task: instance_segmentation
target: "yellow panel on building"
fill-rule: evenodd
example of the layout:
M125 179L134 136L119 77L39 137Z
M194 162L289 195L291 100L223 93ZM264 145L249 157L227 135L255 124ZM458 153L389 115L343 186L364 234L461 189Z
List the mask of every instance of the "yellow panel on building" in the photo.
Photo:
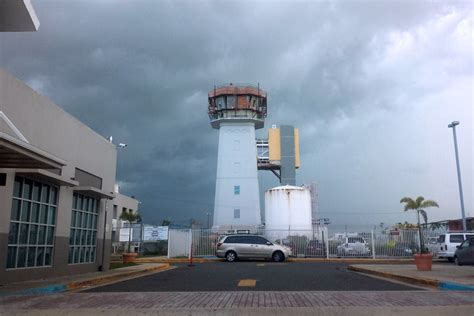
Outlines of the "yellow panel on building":
M272 128L268 130L268 134L269 154L269 160L272 161L280 161L281 159L280 135L280 129L278 128Z
M269 157L269 161L281 161L281 147L280 128L272 128L268 130ZM300 163L299 140L299 131L296 127L294 130L295 160L295 168L300 168Z

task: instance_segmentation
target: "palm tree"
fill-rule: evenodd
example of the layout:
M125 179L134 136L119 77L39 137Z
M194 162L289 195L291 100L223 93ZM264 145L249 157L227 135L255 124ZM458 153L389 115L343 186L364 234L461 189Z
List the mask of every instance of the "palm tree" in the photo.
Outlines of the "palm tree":
M436 201L430 200L426 200L421 195L414 200L408 197L405 197L400 200L400 203L405 203L404 211L413 210L417 211L418 230L421 250L419 251L422 253L428 253L424 246L424 242L422 237L420 221L420 213L426 225L428 219L427 214L424 209L430 207L439 207Z
M131 251L131 239L132 223L135 222L141 221L141 217L138 212L131 212L123 211L120 216L119 219L125 221L129 223L129 236L128 249L128 253L132 252Z

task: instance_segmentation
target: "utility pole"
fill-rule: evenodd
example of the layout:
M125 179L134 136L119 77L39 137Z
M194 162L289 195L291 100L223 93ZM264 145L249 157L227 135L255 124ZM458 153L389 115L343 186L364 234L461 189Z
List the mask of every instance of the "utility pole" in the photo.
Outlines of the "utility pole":
M460 167L458 150L456 132L456 126L460 124L460 122L458 121L454 121L448 125L448 128L452 128L453 132L454 145L456 162L458 181L458 183L460 199L462 218L462 222L463 232L467 231L467 227L466 222L464 204L463 195L462 184Z

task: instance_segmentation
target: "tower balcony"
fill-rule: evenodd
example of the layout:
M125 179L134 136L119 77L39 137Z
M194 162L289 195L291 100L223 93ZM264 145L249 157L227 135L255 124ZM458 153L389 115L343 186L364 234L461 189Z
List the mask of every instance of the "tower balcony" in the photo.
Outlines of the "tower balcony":
M261 90L259 86L230 84L226 86L215 87L208 95L208 112L212 127L218 129L221 123L226 122L249 122L254 123L256 129L263 128L265 119L267 114L267 95L265 91Z

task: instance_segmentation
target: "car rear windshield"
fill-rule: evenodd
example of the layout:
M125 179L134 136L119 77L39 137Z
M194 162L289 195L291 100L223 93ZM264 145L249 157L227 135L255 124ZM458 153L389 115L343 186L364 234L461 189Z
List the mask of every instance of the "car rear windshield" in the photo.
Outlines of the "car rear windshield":
M450 242L453 243L459 243L463 242L464 238L465 237L461 234L457 234L455 235L451 235L450 238Z

